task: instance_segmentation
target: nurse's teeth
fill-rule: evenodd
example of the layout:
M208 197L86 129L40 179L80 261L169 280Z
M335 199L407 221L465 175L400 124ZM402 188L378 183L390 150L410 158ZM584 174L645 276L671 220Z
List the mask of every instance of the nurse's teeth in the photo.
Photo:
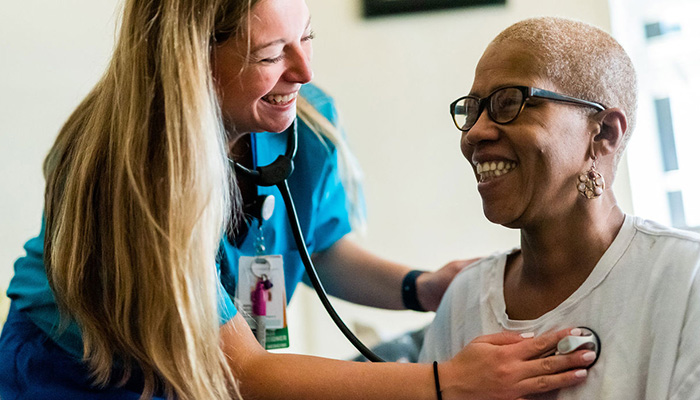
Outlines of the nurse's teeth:
M517 163L509 161L499 161L497 162L493 161L491 162L477 163L476 166L477 173L479 176L479 181L483 182L491 178L498 177L506 174L513 170L517 165Z
M268 95L263 98L266 101L275 104L282 104L287 103L296 98L296 93L291 93L293 94L283 95Z

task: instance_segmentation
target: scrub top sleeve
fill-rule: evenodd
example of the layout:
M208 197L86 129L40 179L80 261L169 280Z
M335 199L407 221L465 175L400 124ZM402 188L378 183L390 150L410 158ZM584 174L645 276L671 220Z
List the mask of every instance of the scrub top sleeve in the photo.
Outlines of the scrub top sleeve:
M324 155L322 169L314 166L314 170L320 170L319 179L313 197L314 216L311 226L313 233L307 238L310 240L309 247L312 252L322 251L330 247L338 240L351 231L348 196L343 186L339 173L337 149L327 140L322 150ZM339 116L334 99L321 89L313 84L309 83L302 86L300 94L321 114L333 125L339 130L344 139L347 135L339 123ZM364 212L364 199L358 198L356 206ZM358 197L363 197L361 192Z
M237 309L228 293L222 283L222 276L220 260L216 262L217 282L217 299L218 297L217 305L220 321L220 325L224 325L234 317L237 313ZM227 257L227 256L221 247L220 250L221 252L218 257ZM225 246L223 239L221 246Z
M218 309L219 311L220 325L224 325L230 321L237 313L237 309L228 295L221 284L218 285L219 294Z
M317 214L314 229L313 239L315 243L313 247L314 252L321 251L327 249L352 230L347 209L347 197L341 181L338 174L337 159L337 155L334 149L324 168L324 173L323 182L318 193Z

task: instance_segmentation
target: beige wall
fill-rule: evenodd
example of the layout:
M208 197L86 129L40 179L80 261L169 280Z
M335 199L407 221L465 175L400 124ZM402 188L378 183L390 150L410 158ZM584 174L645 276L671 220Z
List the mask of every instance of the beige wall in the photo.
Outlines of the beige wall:
M456 10L370 20L361 18L361 0L307 0L313 16L316 82L336 96L351 144L365 172L370 230L360 241L378 254L430 270L454 258L481 256L517 244L517 234L485 221L470 169L458 150L458 134L449 120L447 104L468 91L477 59L489 40L513 21L534 15L556 15L579 18L610 30L608 0L508 0L507 6ZM115 0L26 0L6 4L0 18L0 186L4 189L0 201L0 287L6 287L11 275L13 261L22 253L21 244L38 231L42 202L43 181L39 166L60 125L99 76L110 53L114 19ZM293 303L293 350L339 357L351 355L352 350L331 326L315 299L301 295ZM351 325L355 322L378 326L383 335L390 336L426 323L430 316L409 312L382 312L341 304L340 311ZM627 180L624 172L617 182L622 207L629 211Z
M44 183L41 171L41 163L61 125L102 73L111 51L114 28L115 0L24 0L16 2L9 1L3 2L0 13L0 189L0 290L4 293L12 274L14 260L24 253L22 247L25 241L38 233L40 225Z

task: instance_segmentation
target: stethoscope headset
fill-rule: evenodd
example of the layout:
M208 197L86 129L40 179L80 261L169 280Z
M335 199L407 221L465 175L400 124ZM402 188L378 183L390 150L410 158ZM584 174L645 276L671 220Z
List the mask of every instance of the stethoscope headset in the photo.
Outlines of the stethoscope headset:
M282 195L291 228L298 251L308 276L321 302L331 318L342 333L364 357L373 362L384 362L384 360L369 349L356 337L344 323L331 304L324 288L320 281L304 240L296 211L287 180L294 170L294 158L296 154L298 138L297 125L297 117L286 131L287 137L286 153L278 156L276 160L265 166L260 166L252 170L234 161L231 161L236 171L252 180L256 185L265 187L276 186ZM599 336L590 328L580 327L583 333L581 336L567 336L558 343L556 354L567 354L580 349L594 350L599 357L601 348ZM598 356L590 367L598 360Z

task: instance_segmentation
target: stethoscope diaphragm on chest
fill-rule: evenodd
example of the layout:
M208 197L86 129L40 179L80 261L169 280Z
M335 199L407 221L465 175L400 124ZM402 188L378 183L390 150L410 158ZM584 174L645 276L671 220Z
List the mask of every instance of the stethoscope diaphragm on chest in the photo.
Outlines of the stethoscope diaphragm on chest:
M591 367L596 363L600 356L601 348L601 342L599 337L596 332L589 328L585 327L578 327L582 334L577 336L573 335L566 336L558 342L556 352L552 355L559 355L568 354L578 350L589 350L596 353L596 359L587 368Z

